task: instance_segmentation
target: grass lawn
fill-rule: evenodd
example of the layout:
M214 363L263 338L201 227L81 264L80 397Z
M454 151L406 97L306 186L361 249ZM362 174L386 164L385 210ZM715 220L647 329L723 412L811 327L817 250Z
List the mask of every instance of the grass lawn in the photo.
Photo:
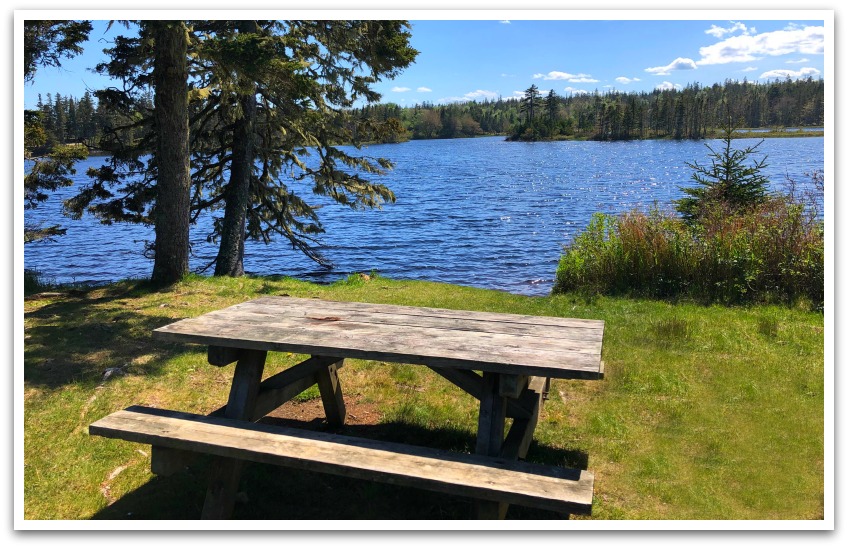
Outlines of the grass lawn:
M233 368L208 366L204 346L155 343L150 335L153 328L264 295L283 295L606 320L603 381L554 380L527 460L582 467L595 473L595 501L592 519L824 519L824 314L775 306L727 307L573 295L534 297L443 284L356 277L328 286L281 278L192 278L159 292L140 282L125 282L90 290L66 290L28 297L25 303L24 424L24 517L31 520L122 519L197 519L204 499L203 462L167 479L149 474L149 446L88 436L87 425L115 410L137 404L205 414L225 403ZM348 433L464 451L473 449L477 402L425 367L350 360L339 373L351 417ZM468 519L471 506L466 499L380 484L249 464L243 475L235 519ZM280 410L278 419L321 429L317 390L309 390ZM266 376L299 362L304 356L269 353ZM507 519L561 519L552 513L512 506Z

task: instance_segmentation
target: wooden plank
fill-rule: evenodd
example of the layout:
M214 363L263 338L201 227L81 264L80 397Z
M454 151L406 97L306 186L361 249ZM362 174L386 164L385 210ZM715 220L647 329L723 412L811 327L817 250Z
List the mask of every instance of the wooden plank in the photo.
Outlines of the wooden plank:
M603 329L603 320L566 318L555 316L541 316L461 310L385 304L274 296L265 296L235 305L223 310L255 310L273 316L282 313L286 315L293 314L299 310L317 313L322 316L331 317L349 313L374 314L384 317L394 315L416 317L418 322L427 322L427 318L440 319L454 319L472 322L476 321L483 322L489 328L496 328L499 323L534 326L546 326Z
M252 417L261 382L266 356L266 351L243 350L237 363L225 413L226 418L242 421L249 421ZM207 492L202 512L202 519L229 519L235 504L235 498L241 473L242 460L230 458L217 458L210 466Z
M265 463L415 487L479 499L499 501L568 513L591 514L593 476L589 472L444 451L317 432L146 408L132 407L96 421L88 428L91 434Z
M322 318L301 318L287 315L271 316L253 311L242 312L230 311L229 314L212 313L196 318L180 321L157 330L162 331L198 330L202 333L208 332L210 327L219 328L228 324L227 333L232 338L247 338L240 335L250 335L251 331L259 327L267 327L295 332L300 331L323 330L327 332L347 332L354 331L365 335L379 331L394 334L434 337L449 341L465 338L484 341L523 341L534 348L544 349L567 350L575 352L591 353L602 343L601 336L587 337L581 332L572 337L564 336L572 330L553 328L547 328L534 333L495 333L482 330L436 328L418 325L398 325L376 321L363 322L343 317L334 317L333 321Z
M431 367L432 370L480 401L482 397L483 391L482 377L473 371L461 369L439 368ZM527 397L526 391L517 399L507 399L506 417L510 418L526 418L530 416L533 404L532 397Z
M518 459L522 459L526 458L540 414L542 403L544 380L537 377L532 380L538 379L542 381L531 382L526 391L532 395L533 407L528 417L518 418L514 419L502 447L500 455L505 458Z
M253 414L250 420L254 422L259 420L288 401L317 383L316 371L333 363L338 358L313 356L304 361L262 381L256 400ZM193 463L197 457L196 453L180 451L162 448L154 448L151 457L151 472L158 475L167 476L182 470ZM210 416L226 417L226 405L210 413ZM337 367L342 365L344 361L339 361Z
M343 361L336 357L312 356L304 361L280 372L262 381L254 408L254 412L250 420L254 422L259 420L266 415L317 383L316 372L336 362L338 368L343 365ZM225 416L226 405L209 414L213 416Z
M531 340L524 336L460 331L418 329L407 327L383 328L379 325L340 321L329 321L306 325L293 318L276 318L259 321L262 315L225 317L206 315L160 328L154 332L157 337L168 340L320 355L330 355L373 360L421 364L436 367L453 367L503 373L534 375L561 378L598 378L601 349L601 342L580 343L556 338Z
M365 319L344 315L326 316L314 313L303 316L303 311L295 311L290 314L284 312L274 315L253 309L243 310L231 308L208 313L197 318L182 320L176 324L191 325L204 329L206 324L213 323L217 326L230 322L230 332L236 329L248 334L258 326L270 326L281 329L298 330L326 328L330 331L354 331L368 333L380 330L391 333L425 334L450 340L465 337L471 337L481 340L523 340L535 347L543 348L566 349L589 352L602 342L603 329L567 328L544 326L532 327L526 326L517 332L500 332L483 329L486 324L478 321L469 326L467 321L456 327L437 327L412 323L399 324L391 322L389 317L384 318L377 315L370 315Z
M326 418L329 425L336 428L343 426L346 418L346 409L339 380L337 373L337 364L332 364L327 367L319 369L316 373L316 378L321 396Z
M282 317L294 318L303 323L343 321L377 324L381 326L406 327L482 332L496 334L509 334L544 337L555 331L560 338L570 338L577 341L600 340L603 334L603 322L599 320L578 320L537 316L522 316L505 314L483 314L467 311L449 311L451 316L425 314L417 307L403 307L357 303L342 303L308 300L291 305L289 299L283 299L282 303L262 298L218 311L227 316L257 315L267 320ZM512 317L517 317L520 321L513 321Z
M431 367L432 370L472 396L476 399L480 400L483 392L482 377L473 371L462 369L455 369L438 367Z
M212 365L222 367L237 361L239 359L240 349L237 348L225 347L211 345L208 349L207 354L208 362Z
M529 377L526 375L511 375L503 374L500 376L499 391L499 395L510 398L518 398L527 385Z
M480 404L478 420L478 428L475 453L479 455L500 456L504 438L506 411L506 398L500 395L500 382L504 376L492 373L483 372L483 393ZM508 508L507 504L502 501L478 500L474 502L477 519L504 519Z
M171 448L158 446L151 446L151 472L156 475L169 476L182 471L196 460L197 453L187 451L183 451Z
M480 402L476 448L475 453L483 455L496 456L500 454L501 448L504 438L504 433L506 413L506 399L499 395L498 382L500 375L489 373L483 373L483 396Z

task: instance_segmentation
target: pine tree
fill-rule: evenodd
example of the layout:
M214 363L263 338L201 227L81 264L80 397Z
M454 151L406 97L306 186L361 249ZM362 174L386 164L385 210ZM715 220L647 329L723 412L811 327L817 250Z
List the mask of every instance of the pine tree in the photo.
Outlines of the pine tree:
M685 164L693 170L692 179L700 186L680 188L688 196L676 201L676 208L681 214L686 222L691 224L697 222L700 217L719 208L721 212L730 213L739 212L764 202L767 197L768 179L760 172L767 167L766 157L749 163L749 157L757 152L762 140L755 145L735 150L732 145L736 127L728 123L723 129L722 149L716 150L706 143L711 161L709 167L696 162Z
M315 236L322 231L316 209L291 189L304 180L311 181L313 192L353 208L375 207L395 197L388 188L365 179L368 174L378 174L392 166L387 160L353 156L338 147L339 143L359 145L380 131L379 123L354 124L351 108L357 101L376 102L380 96L371 87L380 79L391 78L413 61L417 52L408 45L407 23L400 21L197 21L189 23L189 104L192 164L191 218L204 211L224 209L224 215L216 220L210 239L224 241L217 259L223 265L218 274L238 275L243 272L244 240L249 237L267 242L276 234L315 260L322 261L314 246ZM74 214L93 213L105 222L124 221L152 224L157 198L158 159L145 153L157 149L157 136L144 95L151 85L149 38L143 37L117 37L109 61L97 69L125 82L124 90L113 89L97 91L98 107L116 120L105 131L99 145L112 154L101 168L91 171L94 181L65 205ZM317 159L317 165L305 161L311 150Z

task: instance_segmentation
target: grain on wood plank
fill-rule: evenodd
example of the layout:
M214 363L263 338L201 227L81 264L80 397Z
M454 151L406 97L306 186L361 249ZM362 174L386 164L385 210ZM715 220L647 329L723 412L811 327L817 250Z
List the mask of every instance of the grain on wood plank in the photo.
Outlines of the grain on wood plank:
M346 408L343 397L342 391L337 372L337 366L335 363L316 371L316 378L324 409L326 418L329 425L333 427L338 428L344 425L346 417Z
M399 336L412 339L420 337L435 338L441 341L472 340L490 343L500 342L506 345L519 343L535 349L592 353L603 343L601 337L567 337L561 330L553 329L537 334L511 333L495 333L477 330L444 329L413 325L399 325L377 322L362 322L351 319L341 318L330 322L292 317L284 314L269 316L252 312L244 312L237 314L224 315L210 314L187 320L183 320L157 330L167 332L194 332L207 333L211 329L220 330L229 324L228 333L250 335L256 328L265 328L296 333L300 332L319 331L330 333L353 332L360 336L368 336L376 333L385 336Z
M286 319L241 324L235 319L201 317L190 323L179 322L159 329L155 333L159 338L187 342L312 354L325 354L355 358L481 370L485 371L546 376L560 378L597 378L601 351L600 344L590 343L583 345L567 341L528 341L518 336L488 334L484 333L462 334L454 332L424 333L409 329L398 331L382 330L376 325L353 325L346 322L333 322L314 326L286 325Z
M483 372L483 392L479 408L477 437L475 453L479 455L494 456L500 456L504 440L505 423L507 404L507 399L500 394L500 383L505 375ZM503 501L475 500L474 506L477 519L490 519L499 520L504 518L509 506Z
M363 323L377 323L384 326L393 326L482 332L544 337L556 332L559 338L570 338L580 341L601 339L603 334L603 320L574 320L563 318L554 318L562 322L555 324L548 323L547 317L519 316L521 321L510 321L511 315L487 315L496 319L486 319L474 316L462 317L448 317L422 314L416 307L404 307L404 313L399 313L396 306L385 311L382 306L357 303L309 303L292 306L281 306L263 299L208 313L213 316L255 316L266 321L282 315L307 324L325 321L349 321ZM358 308L332 309L327 311L326 306L335 307L339 304L355 304ZM536 318L536 322L529 322L527 318Z
M475 453L483 455L496 456L500 454L501 449L504 438L504 433L506 413L506 398L499 394L499 374L483 373L483 392L479 408L476 448Z
M301 310L314 311L326 316L335 316L347 312L371 313L397 315L477 321L492 323L502 322L535 326L578 327L594 329L603 327L604 320L567 318L555 316L544 316L436 308L416 306L327 300L274 296L265 296L229 307L236 310L262 310L271 316L281 311Z
M521 332L493 332L482 329L434 327L409 323L405 324L396 324L376 316L365 321L353 317L334 316L332 322L310 316L302 317L282 312L273 315L253 310L226 310L213 312L194 318L182 320L156 330L165 332L194 331L206 332L212 327L219 329L229 323L231 332L242 332L246 334L260 326L283 330L302 331L321 329L331 332L354 331L358 334L365 335L377 332L391 335L435 337L447 341L468 338L484 341L519 341L531 347L585 351L590 351L602 344L603 330L594 330L548 327Z
M91 434L260 462L421 488L464 496L542 508L558 512L591 514L593 476L589 472L558 467L516 462L501 458L484 457L392 443L268 425L256 424L148 408L132 407L103 418L88 427Z

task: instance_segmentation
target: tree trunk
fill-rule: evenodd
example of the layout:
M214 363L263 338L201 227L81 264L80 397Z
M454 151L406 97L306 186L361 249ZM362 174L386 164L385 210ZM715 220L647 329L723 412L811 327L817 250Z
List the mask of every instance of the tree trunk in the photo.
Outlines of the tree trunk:
M254 132L257 106L255 96L255 83L249 82L247 77L243 83L247 91L239 97L243 117L235 123L233 139L233 149L229 181L226 191L226 204L221 233L221 238L214 275L219 276L242 276L244 272L243 265L247 210L250 206L250 184L255 156L255 136ZM257 27L254 21L243 21L239 27L239 32L257 32Z
M169 21L151 22L154 39L154 118L157 135L156 161L158 169L157 191L154 215L155 235L155 255L152 282L169 285L178 281L188 272L190 203L189 133L188 115L187 56L187 30L183 22Z

